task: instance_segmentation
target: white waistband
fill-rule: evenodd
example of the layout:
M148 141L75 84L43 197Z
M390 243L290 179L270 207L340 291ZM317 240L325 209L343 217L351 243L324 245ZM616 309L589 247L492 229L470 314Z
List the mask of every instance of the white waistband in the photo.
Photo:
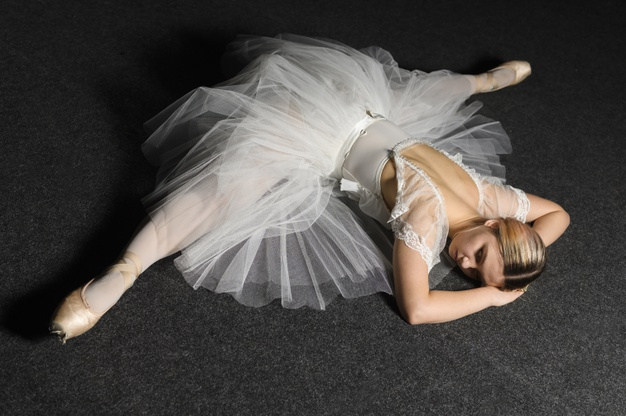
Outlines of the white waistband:
M381 115L373 113L368 110L365 117L358 122L351 130L343 144L335 162L335 168L331 175L333 178L340 179L344 177L343 168L346 160L354 144L365 131L369 125L378 120L386 118Z
M341 172L342 178L356 182L377 196L381 197L380 178L384 167L389 158L390 151L394 148L396 144L405 140L409 136L397 126L380 115L368 113L368 118L360 121L351 133L357 137L350 136L350 147L343 154L343 160Z

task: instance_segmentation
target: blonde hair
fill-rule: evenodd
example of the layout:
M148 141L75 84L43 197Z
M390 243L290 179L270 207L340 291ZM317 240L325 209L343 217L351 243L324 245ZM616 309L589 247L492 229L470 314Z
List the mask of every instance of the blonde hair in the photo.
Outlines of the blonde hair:
M546 264L546 249L542 239L529 225L512 218L498 219L498 226L491 228L496 237L503 261L504 284L502 289L507 290L523 289L540 276ZM484 225L486 219L477 219L472 221L474 226Z
M512 290L524 288L538 277L546 266L546 250L542 239L529 225L511 218L499 219L499 226L494 229L502 256L504 265L504 290Z

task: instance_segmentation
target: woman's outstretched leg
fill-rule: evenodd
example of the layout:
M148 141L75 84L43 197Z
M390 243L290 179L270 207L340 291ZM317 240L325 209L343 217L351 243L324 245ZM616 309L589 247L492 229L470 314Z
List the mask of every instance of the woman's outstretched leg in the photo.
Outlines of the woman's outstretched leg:
M126 247L118 263L127 268L132 266L136 268L136 273L126 273L114 270L105 274L91 282L84 291L84 299L94 313L103 313L116 303L123 294L134 282L139 275L157 261L178 251L200 236L206 233L213 227L215 216L211 214L222 207L220 198L202 198L193 193L190 193L170 200L144 220Z
M525 61L509 61L497 67L482 74L476 75L464 75L469 79L473 86L473 94L490 92L518 84L531 74L531 68L529 63Z
M146 219L141 225L117 263L106 270L103 274L89 282L66 297L53 316L50 327L51 332L58 335L64 343L68 339L78 336L92 328L104 314L118 301L125 291L129 289L140 274L152 264L158 260L173 253L159 250L158 237L152 219Z
M93 313L102 314L115 304L123 294L134 282L140 274L154 263L170 254L159 250L158 238L154 224L151 219L146 217L124 251L118 264L129 271L109 270L99 277L93 280L84 290L84 299Z
M210 196L204 192L189 192L185 194L168 198L142 223L122 254L119 261L98 277L71 293L61 304L55 313L50 326L51 332L59 335L63 342L86 332L94 326L98 321L120 298L133 284L139 275L157 261L179 251L210 231L218 224L224 212L236 213L241 206L253 204L276 182L275 178L258 177L241 183L237 188L223 194Z
M518 84L531 74L530 63L523 61L511 61L503 64L482 74L474 75L459 74L449 73L439 78L439 82L433 85L426 91L420 95L420 99L426 104L433 103L438 104L444 96L450 97L453 96L466 98L474 94L490 92Z
M198 231L205 232L209 229L212 221L199 213L214 204L199 199L192 194L178 198L174 198L143 221L116 264L106 270L98 277L72 292L60 305L51 321L50 331L58 335L63 341L80 335L92 328L98 321L120 298L133 284L139 275L157 261L178 251L193 233Z

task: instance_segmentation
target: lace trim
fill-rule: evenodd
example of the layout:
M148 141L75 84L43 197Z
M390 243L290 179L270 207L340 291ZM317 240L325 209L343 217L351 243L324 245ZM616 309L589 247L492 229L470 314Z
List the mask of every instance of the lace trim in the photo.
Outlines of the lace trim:
M433 267L433 254L429 247L424 243L422 238L415 232L410 224L400 219L398 219L392 223L392 229L396 238L403 241L409 248L418 252L427 265L429 270Z
M397 144L391 152L396 164L397 192L396 203L391 213L389 221L393 232L396 239L401 240L411 249L418 252L427 265L429 271L434 265L433 253L430 247L425 243L423 238L415 232L411 224L401 219L402 215L409 211L409 205L405 200L404 195L406 182L404 173L407 166L408 166L427 183L432 190L438 201L438 210L444 210L445 206L442 195L437 187L423 170L400 154L402 150L412 145L420 143L428 143L418 139L411 138ZM447 221L443 225L443 232L447 235Z
M393 156L397 155L405 149L415 144L430 144L424 140L413 138L408 138L396 144L391 151Z
M530 203L524 191L521 190L514 187L509 187L518 195L518 207L515 214L515 219L521 222L526 222L526 218L528 213L530 209Z

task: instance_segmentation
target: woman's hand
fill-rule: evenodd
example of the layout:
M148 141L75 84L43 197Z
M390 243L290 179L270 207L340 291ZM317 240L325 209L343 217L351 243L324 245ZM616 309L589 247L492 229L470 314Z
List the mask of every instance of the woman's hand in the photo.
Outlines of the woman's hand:
M490 286L486 286L491 289L493 293L493 306L502 306L512 302L517 299L524 294L524 291L522 290L504 291L496 287Z

